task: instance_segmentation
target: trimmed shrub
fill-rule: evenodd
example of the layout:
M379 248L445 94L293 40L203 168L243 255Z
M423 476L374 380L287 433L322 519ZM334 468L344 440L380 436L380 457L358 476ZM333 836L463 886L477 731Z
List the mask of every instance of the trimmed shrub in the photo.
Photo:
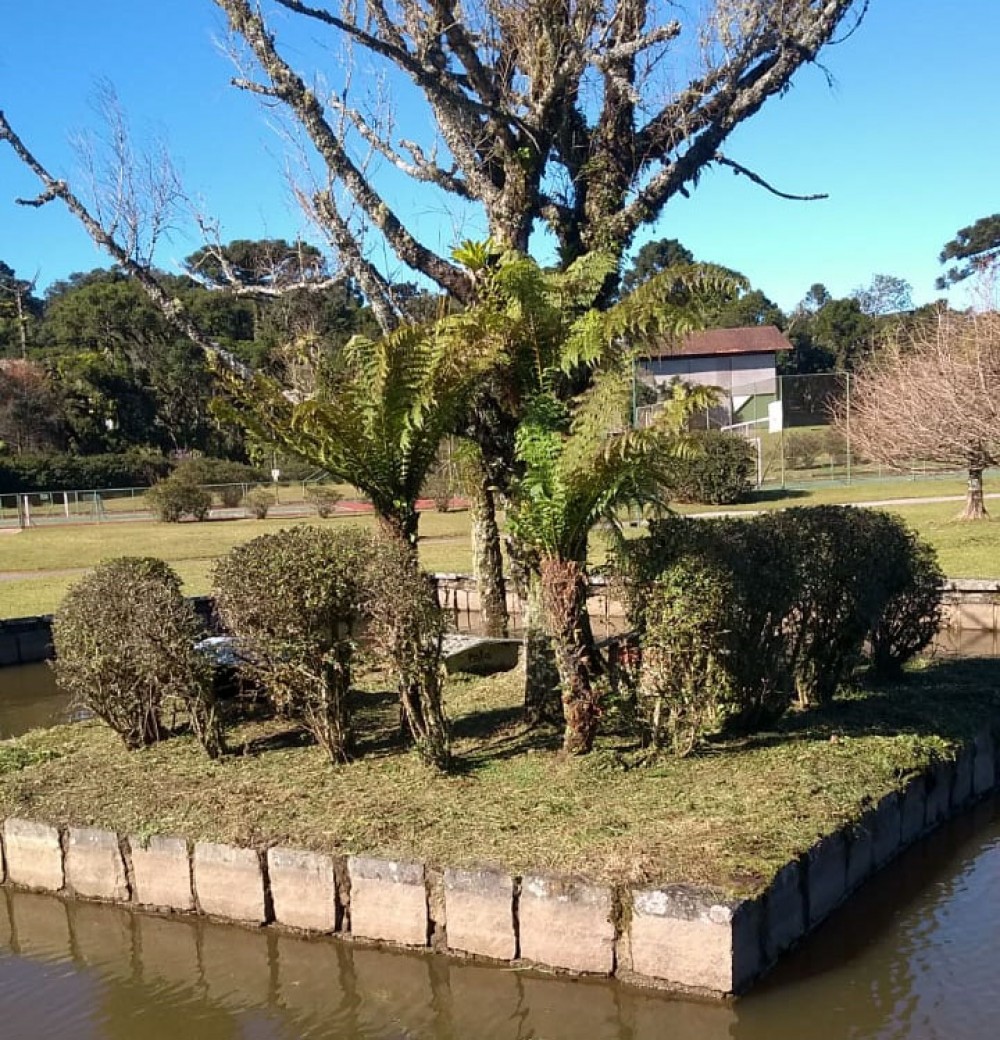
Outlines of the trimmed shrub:
M58 685L69 693L75 702L101 719L119 735L128 749L135 749L157 742L165 732L160 712L166 698L178 698L185 705L193 732L211 758L223 750L223 736L213 694L211 664L193 648L201 629L192 606L182 597L178 575L164 562L153 558L124 557L104 562L70 589L53 621L53 638L56 654L54 668Z
M180 522L186 515L197 521L203 521L207 518L212 502L211 494L202 488L181 478L170 477L155 484L145 495L155 515L163 522Z
M234 548L215 568L216 608L224 624L240 642L243 673L262 687L276 709L306 728L333 762L347 759L352 751L353 737L348 698L354 653L353 631L360 617L363 578L372 551L370 538L360 531L301 526L256 538Z
M944 576L933 547L922 541L901 519L891 518L896 522L881 548L879 568L886 586L887 603L869 633L869 650L872 675L877 680L898 677L905 663L930 644L940 628Z
M687 554L667 568L650 591L644 615L644 639L636 698L649 744L658 749L664 747L681 756L691 753L701 735L719 726L732 690L727 669L732 631L729 616L734 591L731 576L719 564Z
M218 498L220 505L227 508L236 508L242 503L247 484L251 485L267 479L267 475L255 467L234 461L203 456L195 456L183 460L176 465L172 475L187 482L203 486Z
M271 507L275 501L274 495L262 488L253 488L243 498L243 502L254 518L261 520L266 518Z
M717 431L706 431L694 435L696 451L688 457L671 460L669 466L668 490L677 501L720 505L729 505L745 500L751 489L756 461L753 446L743 438Z
M365 581L365 613L368 620L368 631L375 653L394 674L404 719L420 756L431 765L443 769L450 765L449 733L442 702L442 640L447 627L447 615L438 602L436 591L428 575L420 571L415 554L397 539L382 538L371 558Z
M342 499L342 495L334 488L322 485L310 485L305 488L305 501L314 507L318 516L326 519L334 514L337 503Z

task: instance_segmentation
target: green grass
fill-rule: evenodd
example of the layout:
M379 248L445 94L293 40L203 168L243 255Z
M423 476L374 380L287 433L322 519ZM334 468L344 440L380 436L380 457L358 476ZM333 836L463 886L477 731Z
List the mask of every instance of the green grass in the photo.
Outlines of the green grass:
M153 521L75 525L53 525L0 534L0 572L17 572L18 578L0 579L0 617L19 617L54 611L68 587L88 568L112 557L124 555L153 555L164 559L177 569L189 595L209 592L214 561L237 544L264 533L304 523L373 527L371 516L341 516L328 520L279 518L263 520L215 520L202 523L165 524ZM439 513L431 511L422 514L420 552L425 568L435 571L467 572L472 568L468 518L464 512Z
M142 835L161 833L259 846L278 843L345 854L364 851L445 865L502 864L515 871L537 869L580 874L605 881L706 884L725 892L748 895L764 886L779 867L936 760L949 757L957 745L995 717L1000 704L1000 662L964 661L930 665L896 686L875 692L857 689L824 710L789 715L774 731L737 741L715 741L700 756L645 762L632 734L611 711L593 755L570 759L557 752L558 734L524 730L518 721L522 678L518 672L483 680L452 679L446 692L459 764L450 775L437 774L392 744L392 726L398 717L393 697L373 692L357 695L363 758L335 768L280 721L244 722L230 731L231 754L216 762L205 759L189 736L177 736L147 751L130 753L97 722L33 732L0 748L0 812L66 824L99 826Z

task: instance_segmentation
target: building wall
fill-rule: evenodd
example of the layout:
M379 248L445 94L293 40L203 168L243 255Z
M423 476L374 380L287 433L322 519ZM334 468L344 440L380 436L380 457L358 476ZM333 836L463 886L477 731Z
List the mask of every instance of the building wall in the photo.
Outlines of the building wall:
M647 360L643 363L646 370L658 383L669 383L674 377L698 384L716 386L730 393L753 386L752 394L773 394L777 393L775 354L770 352L762 353L702 357L678 355Z

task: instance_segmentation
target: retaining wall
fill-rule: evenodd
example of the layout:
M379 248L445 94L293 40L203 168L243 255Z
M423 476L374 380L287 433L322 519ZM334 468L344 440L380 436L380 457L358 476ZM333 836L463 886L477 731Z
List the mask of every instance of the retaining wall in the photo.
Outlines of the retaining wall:
M163 836L149 838L10 817L0 828L0 882L25 888L176 913L193 912L247 926L270 925L339 938L396 945L520 966L536 965L564 972L618 977L627 982L717 998L744 991L872 875L927 832L998 787L1000 749L992 731L985 730L956 754L868 808L856 823L827 836L785 866L757 898L734 901L686 884L637 887L541 874L516 875L496 865L467 870L370 856L344 856L279 847L243 848Z

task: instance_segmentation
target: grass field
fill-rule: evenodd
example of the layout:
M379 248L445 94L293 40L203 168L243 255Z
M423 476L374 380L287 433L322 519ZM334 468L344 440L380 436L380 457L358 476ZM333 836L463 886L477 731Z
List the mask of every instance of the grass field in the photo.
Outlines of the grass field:
M18 617L54 611L69 585L87 568L117 555L156 555L168 561L179 571L189 595L209 592L213 562L236 544L266 532L316 519L277 519L263 520L215 520L203 523L166 524L150 521L41 526L23 531L0 532L0 617ZM944 572L951 577L1000 578L1000 522L965 523L955 519L961 503L915 503L888 507L902 517L937 548ZM766 492L736 509L769 509L789 506L963 495L965 483L955 478L946 480L868 482L847 486L827 486L783 493ZM421 515L421 558L427 570L461 572L471 571L471 554L467 513L460 511L443 514L428 510ZM320 524L371 526L370 516L339 516ZM607 545L597 536L592 553L595 562L602 562ZM704 506L684 505L677 508L686 513L704 511ZM992 507L1000 514L1000 502Z
M394 697L374 691L359 693L356 708L362 758L335 768L282 721L241 722L230 730L230 754L212 763L189 736L176 736L146 751L129 753L108 729L94 722L37 731L0 745L0 817L13 815L142 835L165 834L259 846L274 843L341 853L366 852L453 866L496 863L517 871L542 869L614 881L692 883L742 895L760 890L778 868L941 757L990 721L1000 707L1000 661L940 662L909 675L902 683L876 692L856 689L823 710L789 714L773 731L740 740L716 741L697 757L646 760L630 727L609 710L594 754L577 759L558 754L559 734L522 728L523 675L516 672L481 680L453 678L445 691L458 763L449 775L432 771L392 742L399 714Z

